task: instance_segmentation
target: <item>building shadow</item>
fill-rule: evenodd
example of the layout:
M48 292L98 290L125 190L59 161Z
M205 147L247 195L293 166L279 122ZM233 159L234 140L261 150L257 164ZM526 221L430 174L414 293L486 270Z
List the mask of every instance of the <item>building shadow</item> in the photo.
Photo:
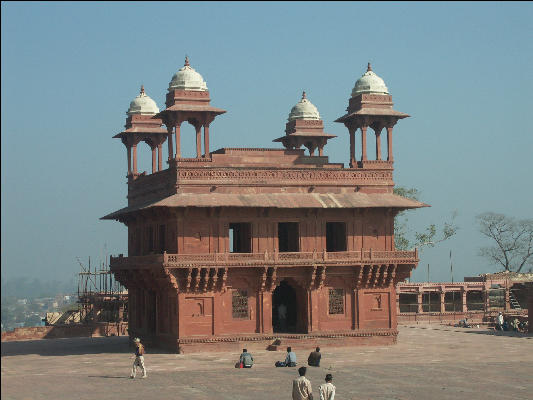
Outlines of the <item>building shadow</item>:
M132 352L129 346L129 336L114 336L110 337L85 337L35 340L2 342L1 345L1 357L10 356L36 354L43 356L61 356L91 354L116 353L128 353Z

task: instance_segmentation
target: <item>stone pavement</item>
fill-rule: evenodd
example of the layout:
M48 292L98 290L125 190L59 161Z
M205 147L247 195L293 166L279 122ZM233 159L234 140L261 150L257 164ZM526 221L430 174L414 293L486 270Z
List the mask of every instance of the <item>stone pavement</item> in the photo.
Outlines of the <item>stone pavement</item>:
M297 375L297 368L274 368L274 361L284 359L284 352L252 351L256 362L252 369L234 369L239 353L171 354L148 349L145 358L149 378L132 380L128 378L133 360L127 337L81 338L2 343L1 376L1 399L74 399L79 400L92 399L291 399L291 382ZM315 395L326 374L332 373L337 390L336 400L429 399L433 400L482 399L533 399L533 336L489 331L485 329L469 329L430 325L413 327L399 327L398 345L378 347L323 348L321 368L308 367L308 377L312 383ZM308 352L299 351L297 355L301 366L306 363Z

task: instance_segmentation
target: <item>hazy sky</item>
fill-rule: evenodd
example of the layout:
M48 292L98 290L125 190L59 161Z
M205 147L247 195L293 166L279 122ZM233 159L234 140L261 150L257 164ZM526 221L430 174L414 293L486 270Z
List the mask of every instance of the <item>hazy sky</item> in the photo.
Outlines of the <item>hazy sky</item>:
M138 94L141 83L161 108L169 82L188 54L192 65L206 80L214 106L229 110L211 125L211 147L281 147L271 140L283 135L288 112L305 90L324 120L326 132L339 136L324 148L331 161L347 163L349 137L345 126L332 122L344 113L355 81L365 72L368 60L387 85L397 109L413 116L399 122L394 131L395 183L421 190L421 199L433 207L408 212L413 230L442 221L458 210L459 233L451 240L424 252L412 280L426 280L429 262L431 280L450 280L449 251L453 250L454 280L496 269L477 255L478 248L486 243L475 226L475 215L485 211L501 212L518 218L532 218L533 93L533 2L508 3L324 3L308 2L286 3L39 3L1 2L1 262L3 278L34 275L44 279L70 279L79 271L75 257L101 259L107 254L126 253L126 226L99 218L126 205L126 150L120 141L111 137L122 130L130 101ZM191 126L181 129L185 155L195 153ZM150 153L147 146L140 146L140 170L150 170Z

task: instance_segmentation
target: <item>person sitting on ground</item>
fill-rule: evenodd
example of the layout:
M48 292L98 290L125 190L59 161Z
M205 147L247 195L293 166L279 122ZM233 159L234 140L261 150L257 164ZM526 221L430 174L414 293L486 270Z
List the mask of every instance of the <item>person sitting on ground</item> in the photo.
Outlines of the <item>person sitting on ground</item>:
M320 365L321 356L320 349L319 347L316 347L316 350L310 353L309 357L308 358L308 365L310 366L319 367Z
M327 374L325 378L326 383L322 384L319 388L320 400L334 400L335 392L336 388L332 383L332 376L331 374Z
M247 349L243 349L243 351L239 359L239 364L242 364L242 368L251 368L253 364L253 360L254 361L252 356L248 351Z
M292 399L295 400L313 400L312 390L312 386L310 381L305 377L306 371L306 367L301 367L298 369L299 377L293 380L293 384Z
M294 367L297 365L296 356L294 352L293 353L291 347L287 347L287 354L285 360L286 361L277 361L275 364L276 367Z

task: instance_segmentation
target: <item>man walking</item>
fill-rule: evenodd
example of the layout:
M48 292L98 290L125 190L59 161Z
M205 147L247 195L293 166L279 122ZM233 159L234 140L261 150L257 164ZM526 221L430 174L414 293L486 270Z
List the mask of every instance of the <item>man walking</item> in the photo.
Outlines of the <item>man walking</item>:
M331 374L327 374L325 378L325 383L320 386L319 388L320 400L334 400L335 392L335 387L332 383L332 376Z
M293 387L292 396L293 400L313 400L312 389L311 382L305 377L306 371L306 367L300 367L298 370L300 376L296 379L293 380Z
M146 378L147 377L146 370L144 364L144 347L141 343L139 338L135 338L134 341L136 347L135 352L135 360L132 367L132 371L130 377L131 379L135 379L136 373L137 366L141 368L142 374L142 378Z

